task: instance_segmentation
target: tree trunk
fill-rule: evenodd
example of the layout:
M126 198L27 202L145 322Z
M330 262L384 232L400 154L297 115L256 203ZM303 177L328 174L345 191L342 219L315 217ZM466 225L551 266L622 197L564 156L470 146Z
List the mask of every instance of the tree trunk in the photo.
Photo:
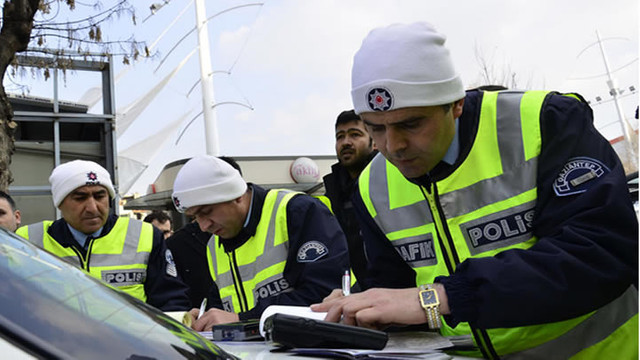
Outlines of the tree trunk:
M29 43L33 22L34 16L39 7L40 0L5 0L3 11L3 25L0 31L0 79L4 79L5 74L8 67L14 59L16 53L26 50ZM9 168L11 161L11 157L15 150L14 141L14 133L17 125L13 120L13 112L9 102L2 82L0 80L0 190L6 191L13 179Z

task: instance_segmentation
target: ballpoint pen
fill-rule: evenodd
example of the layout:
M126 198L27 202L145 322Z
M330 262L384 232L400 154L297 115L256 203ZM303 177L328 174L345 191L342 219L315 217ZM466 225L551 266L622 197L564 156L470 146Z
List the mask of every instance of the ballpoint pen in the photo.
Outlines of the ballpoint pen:
M207 303L207 299L206 296L203 300L199 309L199 313L198 314L197 319L200 319L205 312L206 307Z
M350 273L347 269L342 277L342 292L343 296L347 296L350 295Z

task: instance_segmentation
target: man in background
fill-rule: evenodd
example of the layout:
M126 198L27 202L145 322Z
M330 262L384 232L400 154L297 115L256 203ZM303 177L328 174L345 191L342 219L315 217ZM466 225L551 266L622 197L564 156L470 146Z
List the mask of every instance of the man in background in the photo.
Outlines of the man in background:
M372 139L359 116L352 110L340 112L335 124L335 147L338 163L332 165L332 172L324 176L323 180L326 191L325 196L329 198L332 210L339 222L346 236L349 250L349 257L351 268L358 282L352 290L356 291L364 287L367 274L367 263L362 239L359 226L356 219L351 198L357 183L357 178L373 157L377 154Z
M9 194L3 191L0 191L0 226L5 228L14 233L20 225L21 221L21 215L20 210L17 209L15 202Z
M170 217L163 211L158 210L154 210L145 217L143 221L151 224L157 228L162 231L164 239L168 238L173 234L172 227L172 221Z

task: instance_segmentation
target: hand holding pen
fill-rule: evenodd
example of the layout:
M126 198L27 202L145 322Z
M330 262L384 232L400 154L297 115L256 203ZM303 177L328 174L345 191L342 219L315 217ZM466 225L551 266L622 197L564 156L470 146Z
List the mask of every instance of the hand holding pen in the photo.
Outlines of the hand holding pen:
M205 312L206 310L207 300L206 296L203 300L199 309L198 315L196 319L197 320L201 318Z

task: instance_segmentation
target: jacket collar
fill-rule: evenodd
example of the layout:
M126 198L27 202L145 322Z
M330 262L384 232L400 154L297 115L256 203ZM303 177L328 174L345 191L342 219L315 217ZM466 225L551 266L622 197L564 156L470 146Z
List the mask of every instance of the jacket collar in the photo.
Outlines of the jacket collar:
M263 206L268 190L249 182L248 185L252 191L252 205L249 212L247 225L243 226L239 234L232 238L228 239L224 239L220 238L220 243L224 248L225 252L230 252L240 247L248 240L255 235L261 216Z
M466 94L463 112L459 118L458 125L459 152L455 162L451 164L441 161L428 173L416 178L406 178L411 182L429 189L432 182L439 181L451 175L466 159L476 138L479 122L480 109L482 101L482 91L474 90L469 90Z

